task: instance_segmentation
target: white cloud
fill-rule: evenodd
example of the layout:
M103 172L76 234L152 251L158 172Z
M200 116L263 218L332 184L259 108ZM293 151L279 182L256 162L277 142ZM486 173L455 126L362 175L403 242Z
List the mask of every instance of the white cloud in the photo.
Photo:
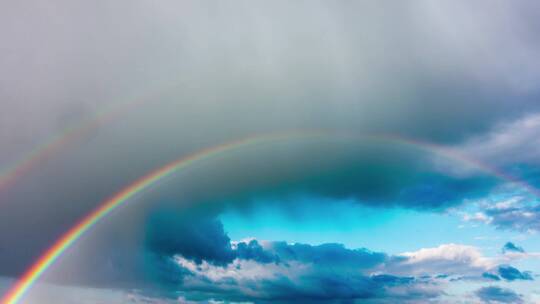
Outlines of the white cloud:
M481 212L476 212L472 214L466 213L463 216L463 220L467 222L475 222L490 223L492 219L483 213Z
M203 261L200 265L181 256L175 256L176 263L196 275L217 283L229 279L234 279L240 281L247 281L271 279L279 275L284 275L288 277L293 277L304 273L311 268L309 264L303 264L294 262L290 262L288 267L283 264L278 264L272 263L266 264L262 264L252 260L246 260L236 259L231 263L226 266L216 266Z
M412 275L435 275L440 274L465 276L463 275L481 275L481 273L495 267L498 263L497 259L484 257L478 248L472 246L450 243L452 244L444 244L437 247L429 248L425 248L412 252L405 252L399 255L408 259L390 266L390 269L398 273Z

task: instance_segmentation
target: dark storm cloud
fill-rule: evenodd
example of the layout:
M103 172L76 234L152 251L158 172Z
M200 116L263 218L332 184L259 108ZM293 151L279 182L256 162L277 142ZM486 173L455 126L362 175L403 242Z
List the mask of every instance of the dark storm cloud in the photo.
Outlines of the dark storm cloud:
M423 210L443 210L460 204L464 198L473 199L486 193L497 183L492 177L484 175L459 177L447 175L436 170L429 160L430 153L411 147L404 147L383 141L351 142L330 139L313 142L308 140L259 146L236 153L232 153L192 167L178 175L164 181L143 196L134 199L137 203L128 203L122 212L113 214L119 220L108 222L107 226L134 232L144 217L165 205L183 212L187 207L196 205L199 212L209 215L217 214L226 206L233 208L246 206L268 198L282 203L285 208L299 195L335 199L352 199L359 203L380 207L398 206ZM3 235L4 242L31 248L21 254L13 252L13 256L3 255L10 253L0 252L6 261L16 257L20 264L12 263L1 269L7 274L17 273L38 253L55 238L102 200L142 174L151 170L150 165L134 162L120 154L112 163L95 160L103 154L86 153L88 159L81 163L78 159L63 159L71 167L65 172L57 172L54 179L45 177L36 191L22 192L13 196L11 203L19 202L29 208L14 208L11 216L0 223L7 229L22 225L14 218L23 218L28 222L41 222L45 229L29 231L31 237L21 239L12 234ZM108 170L121 165L127 176L124 180L111 177L117 172ZM86 173L77 180L71 175L80 169ZM65 209L59 207L66 201L78 202ZM93 167L84 169L86 163L96 163ZM39 205L38 209L31 209L32 202ZM122 221L123 216L132 220Z
M222 223L216 220L198 219L196 223L182 220L178 220L182 217L170 211L161 211L151 215L148 225L148 229L146 233L147 245L148 249L154 253L161 256L172 256L179 254L200 264L203 260L218 265L224 265L228 264L235 258L235 254L232 250L230 244L230 240L223 230Z
M513 291L513 290L496 286L490 286L488 287L483 287L479 289L475 292L476 296L485 303L523 303L522 296Z
M222 223L218 220L198 217L192 221L186 220L185 214L179 214L170 209L151 214L148 220L145 235L145 248L158 256L169 257L180 255L201 265L202 261L218 266L224 266L231 263L234 259L251 260L264 264L271 263L285 263L290 260L299 261L303 263L315 263L322 267L353 267L359 269L370 268L386 260L387 256L381 253L372 252L366 249L348 250L341 244L326 244L315 246L304 244L288 244L284 242L273 242L270 247L265 249L255 240L236 243L232 248L229 238L223 229Z

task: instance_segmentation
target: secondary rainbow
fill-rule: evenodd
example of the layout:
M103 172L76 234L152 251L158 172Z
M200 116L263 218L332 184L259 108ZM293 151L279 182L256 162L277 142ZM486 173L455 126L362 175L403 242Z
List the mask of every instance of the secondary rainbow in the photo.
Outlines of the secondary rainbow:
M83 137L91 131L96 129L100 126L114 120L119 116L125 113L139 105L151 100L152 96L158 96L160 92L170 90L176 86L176 81L172 84L162 85L152 87L143 94L134 94L101 108L97 111L93 113L87 118L70 125L56 133L41 143L37 145L29 152L24 154L10 166L0 170L0 191L8 188L16 182L20 178L42 162L57 153L69 144Z
M269 143L286 139L303 138L319 138L324 137L335 138L336 134L320 132L298 132L292 133L252 137L228 143L202 150L189 156L178 159L140 178L102 203L94 210L83 218L51 246L24 274L4 296L1 301L2 304L17 304L32 286L55 261L88 230L113 211L124 204L130 199L153 184L172 174L197 162L207 160L226 152L262 143ZM342 135L336 136L351 139L359 139L363 138L388 140L394 142L409 145L436 153L446 157L464 162L496 177L523 187L534 195L539 196L538 190L524 182L477 161L469 159L455 151L444 147L424 142L386 134L374 136Z

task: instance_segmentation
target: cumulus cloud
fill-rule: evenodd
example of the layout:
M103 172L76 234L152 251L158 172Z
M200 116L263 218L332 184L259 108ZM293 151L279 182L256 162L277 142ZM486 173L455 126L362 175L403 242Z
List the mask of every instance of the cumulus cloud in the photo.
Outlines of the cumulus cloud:
M357 300L390 303L398 301L415 303L437 298L445 293L445 287L455 281L508 281L533 280L532 273L521 271L506 263L514 259L504 255L492 257L484 256L477 247L458 244L447 244L394 255L364 249L349 249L342 245L329 243L318 245L255 240L230 241L218 221L199 221L191 229L183 231L175 228L180 226L162 215L155 218L164 223L150 221L161 233L148 233L147 238L168 239L167 244L193 243L194 248L187 250L182 246L158 246L162 243L149 239L145 242L155 259L146 261L146 272L154 268L152 279L164 289L158 296L171 299L182 293L186 300L196 301L208 299L234 301L291 303L300 301L328 303ZM188 241L196 236L206 241L201 243ZM139 286L142 295L147 294L144 284Z
M395 265L397 271L418 274L439 274L452 275L471 276L478 275L478 273L492 268L496 266L497 261L491 258L485 257L476 247L458 244L445 244L432 248L423 248L414 252L406 252L400 255L407 258Z
M222 223L216 220L200 219L200 223L195 224L179 220L178 214L168 211L163 211L152 215L149 220L147 234L146 238L147 242L146 246L151 251L159 255L168 256L179 254L200 264L203 260L218 265L224 265L229 263L234 259L235 255L231 247L230 240L223 230Z
M500 303L523 303L522 296L513 291L513 290L496 286L490 286L486 287L482 287L475 292L476 296L485 303L493 303L491 304Z
M286 303L298 301L313 301L333 303L344 300L374 300L391 303L396 301L411 302L421 302L441 296L446 285L457 280L481 281L485 280L498 281L533 280L529 272L522 272L510 265L498 265L501 259L483 257L475 247L455 244L448 244L433 248L426 248L393 256L361 249L351 250L337 244L326 244L315 246L304 244L289 244L282 242L264 242L262 246L257 240L250 240L249 244L240 242L237 248L257 248L258 254L238 255L229 265L217 265L204 261L200 263L177 254L172 258L178 266L186 271L178 288L186 293L192 299L210 298L231 301L272 302ZM265 257L262 261L259 256Z
M132 292L135 299L153 301L157 303L172 303L176 300L206 303L206 301L276 303L312 302L317 303L363 302L384 303L419 303L438 300L453 282L464 282L484 283L488 281L528 281L533 279L532 274L509 265L508 253L492 257L485 256L477 247L459 244L447 244L393 255L364 248L350 249L341 244L329 243L314 245L252 239L240 241L231 241L218 220L200 218L188 228L173 211L154 213L148 222L144 246L123 252L113 251L114 255L108 257L105 265L93 264L92 270L100 280L80 282L85 285L97 284ZM63 271L64 278L73 278ZM73 283L65 281L57 280L61 283ZM145 253L139 257L140 251Z
M371 274L368 270L381 263L386 255L360 250L352 250L330 244L315 246L299 244L274 243L266 249L280 257L280 263L261 263L251 259L238 258L224 268L207 263L199 265L178 255L175 259L179 266L189 270L190 274L184 277L182 289L189 290L192 297L199 296L234 301L291 303L300 301L307 302L334 303L340 301L369 300L394 301L398 300L406 302L416 300L434 298L440 294L440 288L424 279L383 274Z
M248 242L239 242L233 245L236 250L237 258L247 260L252 260L264 264L273 262L277 264L280 260L279 255L271 254L260 245L258 241L253 239Z

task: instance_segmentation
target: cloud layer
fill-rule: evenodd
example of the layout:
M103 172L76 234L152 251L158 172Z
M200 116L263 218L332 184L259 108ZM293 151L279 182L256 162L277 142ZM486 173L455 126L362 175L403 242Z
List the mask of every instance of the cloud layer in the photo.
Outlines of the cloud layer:
M153 218L150 225L145 248L147 258L138 260L130 269L145 269L145 272L131 273L132 289L138 290L138 294L158 299L174 299L181 295L183 299L194 301L213 300L240 302L270 302L279 303L308 302L327 303L364 301L376 303L393 303L397 301L408 303L420 303L430 300L436 300L445 295L447 287L454 282L484 282L533 280L532 273L521 270L507 264L510 260L504 255L489 257L483 255L476 247L457 244L445 244L432 248L423 248L416 251L392 255L381 252L374 252L364 248L349 249L340 244L323 244L319 245L253 240L230 242L220 223L214 220L204 220L193 223L186 229L176 221L171 221L170 212ZM497 296L496 291L484 290L476 292L479 298L486 299ZM160 233L153 233L154 229L159 229ZM206 240L201 242L192 240ZM119 257L125 260L126 256Z
M513 291L509 289L495 286L491 286L487 287L483 287L476 291L476 295L485 303L523 303L522 296Z
M51 139L90 118L92 128L43 159L12 187L0 193L0 275L17 277L60 236L99 203L147 173L171 161L200 150L251 135L309 129L348 134L390 134L440 145L468 162L435 155L433 149L383 140L305 140L253 147L197 164L152 188L100 223L49 275L49 279L96 285L102 279L124 286L155 290L159 294L194 289L198 294L183 295L187 299L204 297L293 301L369 299L375 301L420 301L437 297L448 280L492 280L506 283L533 279L533 275L509 265L508 255L533 257L508 243L504 250L506 258L486 258L477 247L451 244L413 250L399 255L361 249L351 250L337 244L312 245L275 242L232 242L214 217L226 208L248 208L265 199L279 198L285 210L300 195L333 201L345 199L378 208L401 208L424 212L446 212L470 208L469 202L481 202L467 219L510 231L539 232L540 209L537 196L508 181L515 178L530 188L539 187L540 80L537 3L496 1L433 3L357 2L289 1L222 3L218 1L96 1L85 3L61 0L50 6L31 0L0 3L0 83L0 169L8 168ZM476 295L483 300L520 299L520 295L496 287L478 290ZM500 179L471 165L478 161L511 178Z

